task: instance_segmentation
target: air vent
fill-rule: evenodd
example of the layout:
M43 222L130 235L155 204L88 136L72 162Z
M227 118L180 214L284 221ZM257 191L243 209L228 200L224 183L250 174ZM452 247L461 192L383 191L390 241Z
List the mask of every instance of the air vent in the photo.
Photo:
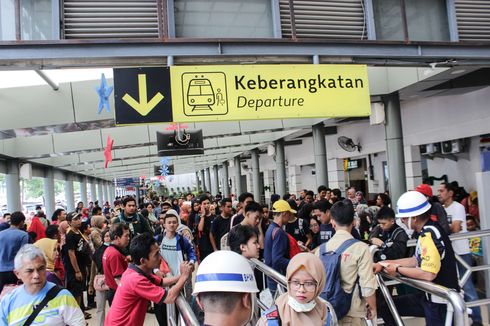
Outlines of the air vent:
M455 0L454 2L458 27L459 39L461 41L490 41L490 1L486 0Z

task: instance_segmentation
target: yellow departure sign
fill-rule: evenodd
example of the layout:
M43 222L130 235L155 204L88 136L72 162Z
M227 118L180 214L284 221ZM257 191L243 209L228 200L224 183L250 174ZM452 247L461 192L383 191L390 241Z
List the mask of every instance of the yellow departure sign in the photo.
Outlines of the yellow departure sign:
M193 122L216 121L267 119L341 117L366 116L370 115L370 100L367 69L364 65L231 65L227 66L171 66L170 71L173 122Z

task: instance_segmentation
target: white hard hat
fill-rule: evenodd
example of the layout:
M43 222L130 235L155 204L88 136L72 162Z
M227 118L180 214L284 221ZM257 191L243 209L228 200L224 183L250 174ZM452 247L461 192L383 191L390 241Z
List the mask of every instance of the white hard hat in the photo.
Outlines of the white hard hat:
M198 267L193 294L194 295L205 292L226 292L249 293L255 293L259 292L254 275L254 273L248 260L242 256L234 252L227 250L223 250L214 252L205 258Z
M400 196L397 202L396 211L396 217L400 218L407 217L412 217L420 215L424 213L430 209L431 205L427 199L424 195L417 191L408 191Z

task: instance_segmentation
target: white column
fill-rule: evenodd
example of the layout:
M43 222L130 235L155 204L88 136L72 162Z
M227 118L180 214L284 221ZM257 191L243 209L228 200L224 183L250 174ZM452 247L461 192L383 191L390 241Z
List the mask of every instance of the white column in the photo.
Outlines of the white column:
M329 172L328 181L329 179L329 187L333 189L336 188L340 189L341 191L345 191L345 173L343 167L343 160L341 159L328 159L327 163Z
M290 195L291 194L296 194L298 197L301 190L301 167L297 165L293 166L289 166L288 169L289 190Z
M65 177L64 190L65 194L65 198L67 206L67 211L69 212L74 211L75 207L74 198L74 193L73 178L71 174L67 173Z
M405 164L406 182L407 190L415 189L418 185L422 183L422 175L421 158L419 146L405 146L404 149Z
M7 210L11 213L15 211L22 211L21 194L19 172L19 164L18 160L7 160L6 188L7 196Z
M45 170L45 174L43 182L44 190L44 195L45 213L49 220L50 219L55 209L55 201L54 182L54 178L53 169L51 168L46 168Z
M86 176L82 176L80 179L80 196L82 203L83 201L84 206L86 206L88 205L87 186L87 178Z

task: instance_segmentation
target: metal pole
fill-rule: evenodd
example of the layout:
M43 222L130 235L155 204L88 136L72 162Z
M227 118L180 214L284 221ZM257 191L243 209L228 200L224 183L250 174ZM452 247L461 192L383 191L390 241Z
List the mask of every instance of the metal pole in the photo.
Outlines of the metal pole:
M22 206L20 193L21 193L20 185L19 168L19 160L7 160L6 188L7 194L7 208L9 212L22 211Z
M312 126L313 143L314 147L315 168L315 172L317 184L317 187L321 185L328 186L328 172L327 165L326 146L324 128L323 122L322 123Z
M59 85L52 80L51 80L49 76L46 75L43 71L39 70L35 70L36 73L50 86L53 90L58 91L59 89Z
M224 198L228 198L230 195L230 191L229 184L228 179L229 181L229 176L228 165L229 167L228 161L224 161L226 162L223 162L223 185L223 194Z
M281 196L285 194L287 190L286 189L286 173L285 158L284 139L280 139L275 142L276 164L276 192Z
M236 156L234 159L235 168L236 172L236 196L238 197L242 192L243 187L242 189L241 171L241 167L240 156Z
M389 190L391 199L393 203L396 203L401 194L406 191L405 159L404 157L403 138L401 116L399 94L396 92L382 97L385 105L385 116L386 120L385 125L386 143L389 178Z
M256 202L261 202L260 183L260 177L259 156L260 158L259 150L256 148L251 150L251 156L252 154L251 161L252 166L253 188L253 194Z

